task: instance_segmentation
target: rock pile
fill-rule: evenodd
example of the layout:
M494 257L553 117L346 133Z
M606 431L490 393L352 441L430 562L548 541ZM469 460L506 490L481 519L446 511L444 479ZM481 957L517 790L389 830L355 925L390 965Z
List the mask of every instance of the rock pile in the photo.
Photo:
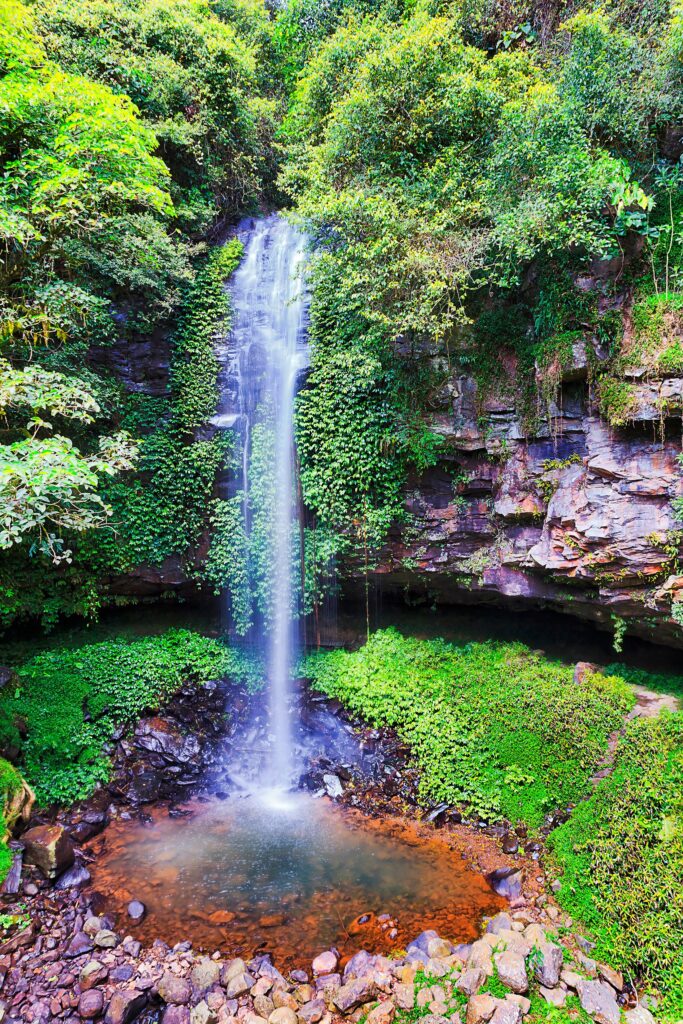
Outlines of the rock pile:
M622 1008L618 1000L625 983L619 974L578 951L572 957L540 924L525 921L525 912L502 913L490 920L483 935L471 945L455 946L432 931L422 932L402 955L392 958L360 951L344 962L334 948L315 957L310 973L295 969L285 977L265 954L251 959L225 958L218 952L209 957L195 953L187 941L171 948L159 940L146 950L133 937L118 935L109 916L97 916L82 894L55 912L50 925L36 937L32 925L0 949L1 1019L35 1024L55 1020L78 1024L83 1021L101 1021L105 1024L130 1024L138 1018L159 1020L164 1024L331 1024L335 1021L367 1019L367 1024L387 1024L408 1016L428 1024L522 1024L532 1007L532 997L560 1008L573 999L598 1024L620 1024ZM642 1006L625 1012L625 1024L655 1024L651 1013Z

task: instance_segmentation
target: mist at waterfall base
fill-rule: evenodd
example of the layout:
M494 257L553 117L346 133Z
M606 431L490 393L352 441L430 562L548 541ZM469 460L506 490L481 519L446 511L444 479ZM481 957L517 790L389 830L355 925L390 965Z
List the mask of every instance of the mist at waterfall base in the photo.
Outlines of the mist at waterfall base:
M229 725L205 780L206 795L179 806L146 808L142 821L115 820L94 846L93 886L113 897L121 909L133 897L147 905L146 918L133 929L138 938L174 942L187 938L209 951L222 947L247 955L269 951L279 966L307 966L318 952L333 945L348 954L361 947L388 953L429 927L457 942L475 939L481 917L500 908L503 901L445 840L397 820L373 821L326 798L323 788L311 794L298 786L312 766L360 766L380 782L384 768L328 702L296 690L291 679L295 648L293 566L298 529L294 471L293 407L298 376L306 363L306 295L302 280L304 238L290 225L276 216L242 225L245 255L231 282L233 327L220 349L222 395L213 426L239 437L241 458L231 497L241 504L247 550L251 536L266 541L266 572L259 585L267 597L246 638L265 664L265 691L249 698L229 694ZM271 436L254 473L256 444ZM253 499L266 499L266 518Z

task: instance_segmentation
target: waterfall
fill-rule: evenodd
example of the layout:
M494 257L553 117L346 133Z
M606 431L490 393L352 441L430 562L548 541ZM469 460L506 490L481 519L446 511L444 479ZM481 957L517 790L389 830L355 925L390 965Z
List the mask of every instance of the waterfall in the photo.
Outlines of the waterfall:
M238 483L247 548L250 552L250 598L256 610L252 636L263 657L266 668L272 741L265 781L270 788L288 788L293 772L289 715L290 678L295 649L293 562L298 550L298 527L294 464L293 413L297 379L307 360L306 337L307 299L303 279L305 244L302 234L286 221L275 215L242 224L240 234L245 246L244 256L230 283L233 313L230 334L219 354L223 367L220 402L213 422L218 428L234 430L240 440Z

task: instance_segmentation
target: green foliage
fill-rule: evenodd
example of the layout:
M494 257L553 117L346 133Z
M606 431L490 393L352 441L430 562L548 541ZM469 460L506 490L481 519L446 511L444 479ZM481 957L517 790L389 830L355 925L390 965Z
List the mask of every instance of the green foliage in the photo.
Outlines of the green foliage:
M341 700L352 712L378 725L393 727L408 744L421 771L422 798L461 805L467 813L491 820L520 820L537 829L547 812L577 802L587 791L589 778L604 752L608 735L619 726L633 699L627 686L618 678L592 675L575 684L570 668L548 661L518 644L469 644L461 648L439 641L420 641L391 630L374 633L363 649L353 653L338 651L308 656L302 670L316 688Z
M256 38L261 42L269 24L261 4L237 3L220 7L198 0L84 0L76 5L69 0L34 0L35 14L49 55L66 69L107 84L130 97L156 135L173 178L173 195L179 221L186 230L201 231L217 216L244 208L257 199L264 179L270 172L273 103L262 95L258 80Z
M563 884L557 898L566 910L586 924L597 943L596 956L660 989L663 997L658 1008L662 1021L677 1021L683 1009L683 953L679 940L683 922L683 714L661 714L660 718L630 722L616 754L613 773L599 784L594 794L577 806L568 822L552 833L548 840Z
M23 782L21 775L13 765L4 759L0 757L0 880L4 879L12 864L13 855L7 844L7 823L4 813L4 809L11 798L21 789Z
M108 778L109 764L107 749L117 728L128 726L145 711L156 708L186 681L202 683L224 675L231 666L231 653L218 641L183 630L173 630L161 636L133 640L113 640L74 649L53 649L37 655L19 668L17 688L0 692L0 743L22 746L22 770L42 803L69 801L85 797L98 782ZM23 742L16 725L23 721L27 735Z
M192 430L204 424L215 411L218 399L217 381L219 365L214 346L216 336L227 333L229 326L230 301L225 286L226 280L239 263L243 252L243 244L237 239L232 239L223 246L214 249L198 273L185 305L175 337L174 358L171 370L171 380L176 396L175 412L179 425L186 430Z

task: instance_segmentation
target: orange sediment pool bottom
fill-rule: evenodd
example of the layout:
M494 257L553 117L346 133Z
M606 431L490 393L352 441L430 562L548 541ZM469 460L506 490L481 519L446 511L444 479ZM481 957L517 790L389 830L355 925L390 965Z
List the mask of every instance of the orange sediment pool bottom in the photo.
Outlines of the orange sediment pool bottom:
M117 927L148 943L159 937L170 944L189 939L195 947L251 956L260 952L270 952L277 966L307 968L315 954L334 945L346 956L361 948L380 953L403 948L424 929L431 928L456 943L475 939L483 916L499 911L506 903L443 837L396 818L375 820L327 801L298 793L281 803L257 797L187 804L182 817L170 817L166 808L155 808L150 823L116 820L89 847L96 856L90 867L94 887L118 913ZM126 922L126 907L130 900L140 900L147 909L140 923Z

